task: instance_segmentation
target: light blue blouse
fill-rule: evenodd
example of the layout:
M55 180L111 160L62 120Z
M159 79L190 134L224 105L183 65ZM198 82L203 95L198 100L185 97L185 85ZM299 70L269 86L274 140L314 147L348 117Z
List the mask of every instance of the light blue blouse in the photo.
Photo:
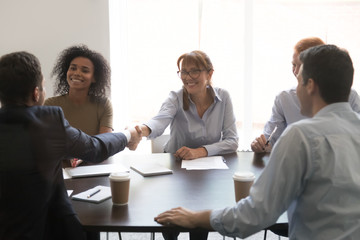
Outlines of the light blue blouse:
M180 148L184 146L191 148L205 147L209 156L228 153L237 151L238 145L238 137L237 132L231 99L229 94L226 90L219 88L212 88L215 94L213 104L207 109L202 118L199 117L195 104L189 98L190 102L189 110L183 111L183 90L174 91L170 92L169 96L162 105L159 114L144 124L151 129L151 133L148 137L149 139L156 138L162 134L170 123L170 138L164 147L164 151L170 153L174 153Z
M211 216L211 226L222 234L244 238L273 224L282 213L287 210L289 222L289 239L360 239L360 119L360 115L352 110L349 103L342 102L329 105L321 109L314 117L295 123L288 127L273 148L268 164L251 189L250 196L238 202L236 206L212 211Z

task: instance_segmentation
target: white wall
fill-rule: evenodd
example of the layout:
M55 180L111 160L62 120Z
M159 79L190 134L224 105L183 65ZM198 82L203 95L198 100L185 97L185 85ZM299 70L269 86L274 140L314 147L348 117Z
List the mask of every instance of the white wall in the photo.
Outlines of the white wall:
M15 51L20 51L24 50L32 53L38 57L42 65L42 69L46 82L47 97L53 96L54 80L49 77L56 58L62 50L72 45L81 43L85 44L90 48L103 54L106 59L110 62L109 35L109 17L108 0L0 0L0 56Z

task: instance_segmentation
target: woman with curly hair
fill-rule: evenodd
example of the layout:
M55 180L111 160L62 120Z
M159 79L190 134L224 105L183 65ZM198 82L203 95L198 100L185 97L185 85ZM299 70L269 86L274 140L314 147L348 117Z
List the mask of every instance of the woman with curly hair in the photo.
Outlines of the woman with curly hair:
M75 127L90 135L95 135L101 133L112 132L112 124L113 112L111 103L106 96L109 90L111 70L107 61L101 54L90 49L84 45L76 45L63 50L60 54L56 62L52 71L52 76L55 76L55 92L58 96L49 98L45 101L45 105L59 106L62 107L65 117L69 122L71 126Z

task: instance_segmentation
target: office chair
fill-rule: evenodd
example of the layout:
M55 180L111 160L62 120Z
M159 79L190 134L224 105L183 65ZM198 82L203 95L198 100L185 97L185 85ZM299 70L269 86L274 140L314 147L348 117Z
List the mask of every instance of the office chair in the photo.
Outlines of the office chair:
M151 140L151 147L152 153L164 153L164 146L168 140L169 140L170 136L169 134L164 134L156 138Z
M271 226L270 226L264 230L264 240L266 240L267 232L267 230L269 230L275 234L278 235L279 240L281 239L281 236L286 237L288 237L288 223L278 223L280 224L275 224Z

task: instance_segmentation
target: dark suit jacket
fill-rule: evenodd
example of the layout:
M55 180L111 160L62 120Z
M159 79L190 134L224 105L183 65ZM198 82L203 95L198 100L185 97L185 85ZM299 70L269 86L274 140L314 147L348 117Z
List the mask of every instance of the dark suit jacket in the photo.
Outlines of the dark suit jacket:
M63 159L76 157L91 162L100 162L112 155L124 149L127 144L126 136L121 133L109 133L93 136L89 136L77 129L71 127L64 117L60 107L41 106L29 107L4 107L0 109L0 239L45 239L46 225L54 219L58 219L75 214L65 188L62 174L61 163Z

